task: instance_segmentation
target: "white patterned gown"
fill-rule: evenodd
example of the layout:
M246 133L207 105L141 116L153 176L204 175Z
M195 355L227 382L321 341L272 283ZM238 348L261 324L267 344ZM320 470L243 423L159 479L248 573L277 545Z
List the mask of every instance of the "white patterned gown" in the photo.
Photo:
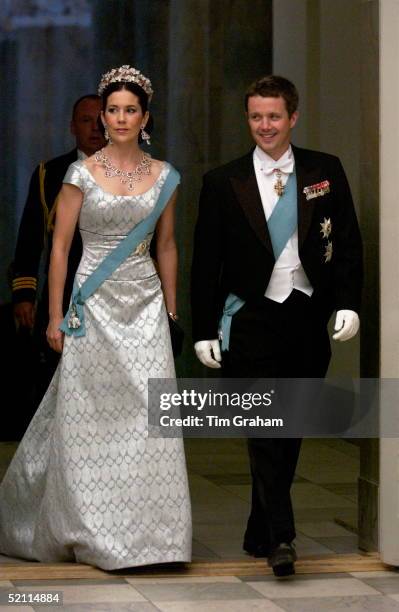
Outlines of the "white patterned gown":
M61 361L45 396L14 456L0 488L0 554L48 562L75 561L112 569L168 562L189 561L191 553L191 513L183 444L181 439L150 438L147 434L147 378L175 377L166 310L159 280L148 251L149 240L136 249L87 301L84 307L86 335L82 337L66 336ZM79 186L84 196L79 222L85 250L75 278L79 286L128 232L154 208L170 167L166 163L153 187L142 195L117 196L106 192L95 182L82 160L70 165L64 181Z

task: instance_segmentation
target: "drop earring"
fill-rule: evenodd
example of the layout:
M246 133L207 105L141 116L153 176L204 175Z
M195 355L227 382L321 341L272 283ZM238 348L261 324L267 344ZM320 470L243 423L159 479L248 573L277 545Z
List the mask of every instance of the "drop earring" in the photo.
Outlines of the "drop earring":
M150 136L144 129L144 127L142 127L141 130L141 137L144 142L146 142L147 145L151 145Z
M113 142L109 134L108 130L106 126L104 126L104 136L108 144L112 145L113 143Z

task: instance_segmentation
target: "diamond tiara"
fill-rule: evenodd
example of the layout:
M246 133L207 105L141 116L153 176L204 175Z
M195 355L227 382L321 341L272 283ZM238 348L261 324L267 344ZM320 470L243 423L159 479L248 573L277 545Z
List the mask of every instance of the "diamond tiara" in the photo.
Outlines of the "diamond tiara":
M109 84L116 82L130 82L138 84L147 94L150 101L153 94L153 90L151 85L151 81L147 78L138 70L128 65L122 65L121 67L112 69L108 72L102 75L98 88L98 93L100 96Z

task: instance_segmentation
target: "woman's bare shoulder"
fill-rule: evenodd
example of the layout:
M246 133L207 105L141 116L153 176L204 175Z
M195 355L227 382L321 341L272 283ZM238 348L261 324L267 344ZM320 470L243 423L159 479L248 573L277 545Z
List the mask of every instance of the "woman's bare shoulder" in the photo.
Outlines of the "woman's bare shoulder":
M91 173L103 165L96 158L97 153L85 158L82 163L89 171Z
M98 153L94 153L93 155L86 157L83 161L84 164L88 166L91 166L97 163L98 163L96 158L97 154Z
M154 170L158 171L162 168L165 163L164 161L152 158L151 159L151 164Z
M161 173L165 166L165 161L160 160L152 158L151 159L151 175L154 177L158 177Z

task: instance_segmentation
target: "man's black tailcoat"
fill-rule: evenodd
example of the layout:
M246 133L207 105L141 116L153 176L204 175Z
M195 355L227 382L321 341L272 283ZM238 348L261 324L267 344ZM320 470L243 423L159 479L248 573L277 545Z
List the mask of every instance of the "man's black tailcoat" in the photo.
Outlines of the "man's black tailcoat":
M255 175L252 153L207 173L204 178L200 199L199 214L195 234L192 274L193 341L217 338L219 320L226 295L231 292L244 300L258 300L265 294L275 262L270 238ZM334 310L347 309L359 312L362 281L362 251L360 234L349 186L339 158L331 155L299 148L293 146L297 183L298 205L298 244L300 261L314 290L313 298L319 305L320 317L327 322ZM303 191L305 186L310 186L329 180L330 193L308 200ZM323 238L320 224L330 219L332 229L329 239ZM333 244L331 261L326 261L326 248L329 240Z
M48 270L56 210L56 201L69 165L77 159L77 149L38 166L32 174L28 194L20 224L13 268L12 299L14 304L25 302L37 303L36 317L33 336L27 333L27 330L20 330L19 336L25 336L26 354L29 348L30 357L21 354L19 360L26 364L25 372L22 376L25 386L31 388L30 392L31 402L24 402L25 416L20 430L22 434L47 389L58 363L60 355L49 347L46 338L46 331L48 323ZM63 302L63 310L67 311L76 270L82 255L82 243L78 227L74 234L69 255ZM44 274L43 283L38 282L40 273ZM45 254L43 269L40 262ZM39 294L40 284L44 286Z
M37 298L38 279L40 264L43 252L47 250L47 259L45 263L45 272L47 276L55 217L56 199L61 188L63 179L70 164L77 160L77 150L75 149L68 153L48 161L44 164L43 183L43 193L41 193L40 166L36 168L32 175L28 194L20 224L14 259L13 282L12 298L14 303L28 301L33 303ZM72 288L73 280L82 252L82 245L79 231L76 229L71 247L68 263L68 268L64 296L64 310L67 309ZM47 309L47 283L45 283L43 299Z
M281 304L264 297L275 263L270 237L254 170L252 153L206 174L201 192L199 214L195 234L192 274L193 341L214 339L218 337L219 322L226 297L231 292L243 299L245 304L232 318L229 351L222 356L223 376L238 378L324 378L331 354L326 324L334 310L348 309L359 312L362 281L362 251L360 234L348 182L339 159L331 155L293 147L297 185L298 227L298 248L300 260L314 291L311 298L296 290ZM247 440L253 485L251 511L244 539L244 549L254 554L267 555L280 543L293 541L296 534L290 492L301 443L300 438L255 438ZM328 180L329 193L308 200L303 188L315 186Z

